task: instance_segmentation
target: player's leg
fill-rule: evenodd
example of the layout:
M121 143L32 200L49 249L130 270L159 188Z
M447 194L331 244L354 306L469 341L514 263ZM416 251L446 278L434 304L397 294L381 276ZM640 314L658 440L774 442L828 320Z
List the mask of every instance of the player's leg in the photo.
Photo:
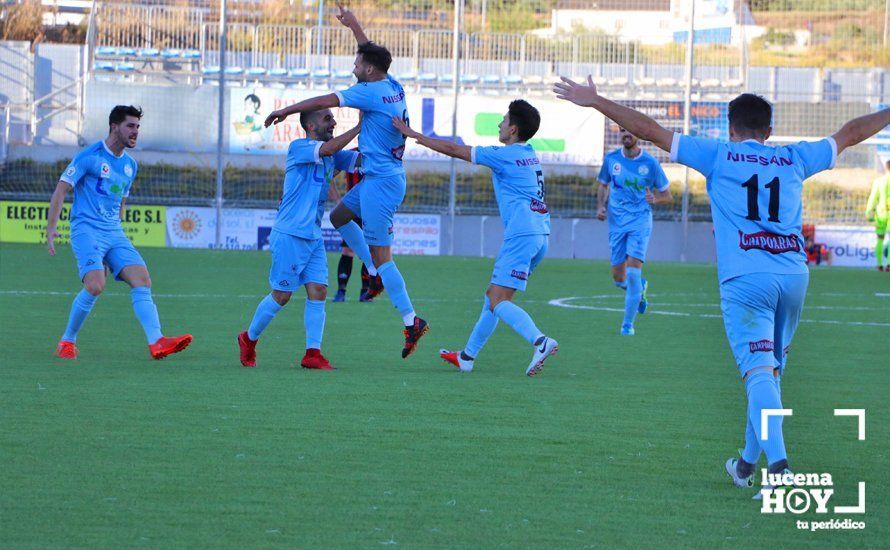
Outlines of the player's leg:
M372 261L376 267L393 305L403 318L405 341L401 357L406 358L414 352L418 341L429 329L427 322L416 314L408 293L404 279L392 258L391 248L393 240L393 220L395 212L405 195L405 179L402 175L371 180L366 179L358 187L365 187L362 191L362 208L363 233L371 249Z
M368 186L363 182L349 191L330 213L330 220L335 229L340 233L343 239L349 247L368 267L369 272L374 276L377 272L372 260L368 244L362 229L354 220L362 213L362 190Z
M648 306L647 294L648 286L648 282L646 278L642 276L642 267L646 260L649 240L651 235L651 220L644 220L641 226L634 230L628 237L627 243L628 267L640 268L641 293L637 306L637 312L643 314L647 310ZM635 262L630 262L632 257Z
M644 285L642 275L642 268L643 264L642 260L636 257L629 255L626 260L627 286L625 301L625 313L620 333L623 335L634 335L634 320L639 310L642 299Z
M527 312L512 302L516 290L525 291L529 274L540 262L546 254L548 243L547 235L531 235L506 239L496 260L491 282L487 294L492 311L497 318L503 321L528 342L534 346L533 358L526 370L526 375L533 376L540 372L547 357L556 353L558 349L558 343L541 332Z
M883 270L890 265L886 263L887 247L890 246L890 239L885 240L888 218L875 218L876 238L875 254L878 268L879 270Z
M151 356L155 359L162 359L169 355L183 351L192 341L193 337L189 334L170 337L163 337L157 308L153 301L151 287L151 280L145 262L126 235L120 234L114 237L105 259L116 280L125 281L131 288L131 300L134 313L145 334Z
M326 258L323 240L319 239L309 253L308 260L300 276L300 281L305 285L307 297L304 312L304 324L306 336L306 351L300 362L302 368L322 370L334 370L333 366L321 353L322 342L326 318L325 307L327 292L327 282L328 274Z
M343 240L341 244L342 249L340 258L338 262L338 273L337 277L338 285L338 289L333 302L341 302L345 301L346 290L352 271L354 259L354 253Z
M272 255L272 264L269 274L271 293L265 296L258 305L247 331L241 332L238 337L241 364L246 367L256 367L256 347L259 337L279 312L290 300L292 293L292 289L299 286L299 272L303 259L300 255L298 238L273 230L270 235L270 248Z
M71 245L77 262L79 276L83 284L82 288L75 297L72 303L66 328L57 346L55 353L58 357L66 359L75 359L78 353L76 342L78 333L84 322L89 315L98 297L104 289L105 283L105 274L103 260L106 249L106 243L97 235L81 232L72 236Z
M623 290L627 290L626 273L626 267L625 263L627 255L626 243L627 235L625 232L609 230L609 238L611 265L611 271L614 285Z
M767 422L768 434L763 434L761 420L764 409L781 409L782 405L777 381L774 375L775 361L775 315L779 305L781 290L778 277L770 274L754 273L732 279L721 284L721 306L728 339L745 384L748 402L745 424L753 430L757 443L766 454L770 472L780 472L787 468L787 457L782 430L782 416L770 415ZM736 474L739 479L748 479L753 475L755 464L747 460L760 455L754 443L746 436L746 447L740 460L736 461Z

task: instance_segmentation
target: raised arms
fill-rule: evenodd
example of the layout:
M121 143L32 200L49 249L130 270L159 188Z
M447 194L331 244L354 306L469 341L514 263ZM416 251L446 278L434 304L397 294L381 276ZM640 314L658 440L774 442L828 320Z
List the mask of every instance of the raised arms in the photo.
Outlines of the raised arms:
M428 137L412 129L404 123L404 121L397 117L393 117L393 125L406 137L415 139L418 143L437 152L456 158L471 162L471 147L446 140Z
M347 8L339 4L338 5L340 12L336 17L339 22L351 30L358 44L361 45L369 42L369 41L357 19L353 13Z
M890 108L877 112L866 115L850 120L839 130L832 136L837 146L837 154L839 154L845 149L855 145L873 136L890 124Z
M287 117L297 113L315 111L328 108L339 107L339 97L335 94L328 94L304 100L294 104L272 112L268 116L265 120L264 126L268 127L273 124L277 124L285 120Z
M594 108L638 138L649 141L664 151L670 152L673 136L672 132L659 125L656 121L642 113L611 101L599 95L591 76L587 76L588 84L583 85L561 76L561 82L555 84L553 90L559 99L563 99L584 107Z

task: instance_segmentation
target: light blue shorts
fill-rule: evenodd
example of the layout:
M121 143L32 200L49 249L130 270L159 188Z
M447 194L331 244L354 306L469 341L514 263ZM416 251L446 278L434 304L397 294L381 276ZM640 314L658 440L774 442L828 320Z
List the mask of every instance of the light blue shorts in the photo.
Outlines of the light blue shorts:
M324 243L323 239L304 239L274 230L270 233L270 247L272 255L272 265L269 276L270 285L272 289L284 292L295 292L299 287L309 283L316 283L327 287L328 271Z
M644 262L646 258L646 254L651 233L651 226L641 226L622 229L614 229L610 228L609 235L609 241L611 253L611 265L617 265L625 262L628 256L639 259Z
M545 256L548 248L549 235L527 235L507 239L503 243L495 262L491 279L491 283L497 285L525 292L528 278Z
M750 273L726 281L720 285L721 305L726 333L742 377L755 367L772 367L783 371L792 339L798 325L807 290L809 274L788 274Z
M104 270L106 264L116 280L122 280L119 275L123 268L134 265L145 266L145 262L128 237L122 231L104 232L80 228L72 230L71 247L77 262L79 276L82 282L88 272L98 270Z
M371 246L391 246L393 241L393 219L396 211L404 199L406 190L406 178L403 174L380 177L366 175L360 183L354 187L343 197L342 202L346 207L362 220L362 227L366 242Z

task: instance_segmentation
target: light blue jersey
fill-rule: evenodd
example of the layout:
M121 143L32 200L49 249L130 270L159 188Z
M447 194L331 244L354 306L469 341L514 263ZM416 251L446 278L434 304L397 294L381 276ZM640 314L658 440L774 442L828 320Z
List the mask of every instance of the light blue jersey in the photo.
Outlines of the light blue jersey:
M492 181L501 219L504 226L504 239L528 235L550 235L550 217L548 208L545 202L545 191L543 170L536 153L532 146L526 143L516 143L508 146L500 146L472 147L471 152L471 163L489 167L492 171Z
M404 88L388 74L386 79L372 82L360 82L345 90L335 92L339 99L340 106L360 109L363 113L359 138L359 148L363 154L362 171L366 176L383 177L394 175L404 175L402 160L406 139L392 124L392 117L398 117L408 124L409 120Z
M305 239L321 239L321 222L324 212L329 184L335 170L353 171L359 154L355 151L340 151L331 156L320 156L319 151L324 142L303 138L294 141L290 144L287 155L283 194L273 226L273 230Z
M125 152L116 157L102 140L80 152L73 159L59 179L74 187L74 195L71 216L71 227L73 232L83 229L110 230L122 230L120 218L120 210L122 199L128 196L137 172L137 162Z
M721 283L747 273L799 274L807 272L802 225L802 181L818 172L833 168L837 155L836 143L830 137L819 141L772 147L753 140L741 142L721 142L710 139L686 136L674 133L670 159L695 169L706 177L717 246L718 275Z
M618 148L607 154L597 179L602 184L610 187L608 203L608 221L611 229L623 229L632 227L651 226L652 222L651 208L645 197L647 188L663 192L669 188L669 181L657 160L644 150L634 158L625 157L623 148Z

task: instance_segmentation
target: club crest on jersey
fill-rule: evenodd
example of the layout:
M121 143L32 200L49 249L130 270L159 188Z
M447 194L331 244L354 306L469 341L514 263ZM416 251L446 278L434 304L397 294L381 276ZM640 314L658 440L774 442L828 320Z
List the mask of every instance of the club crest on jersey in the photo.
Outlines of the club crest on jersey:
M105 178L109 177L110 175L110 166L106 163L102 163L100 170L100 177Z
M124 167L124 172L127 177L132 177L133 175L133 171L132 167L129 164Z
M763 352L772 352L774 349L774 344L772 340L766 339L762 339L757 341L749 342L749 349L750 353Z
M649 174L649 169L646 165L641 165L638 170L638 172L641 176L645 176Z
M612 174L617 176L621 174L621 167L620 163L614 163L612 169Z
M739 247L745 251L753 249L763 250L773 254L780 254L788 252L798 252L801 250L800 243L796 235L792 234L788 235L781 235L765 231L761 231L753 234L747 234L739 230Z
M545 214L549 212L547 205L543 202L533 198L530 204L530 209L534 212L542 214Z

